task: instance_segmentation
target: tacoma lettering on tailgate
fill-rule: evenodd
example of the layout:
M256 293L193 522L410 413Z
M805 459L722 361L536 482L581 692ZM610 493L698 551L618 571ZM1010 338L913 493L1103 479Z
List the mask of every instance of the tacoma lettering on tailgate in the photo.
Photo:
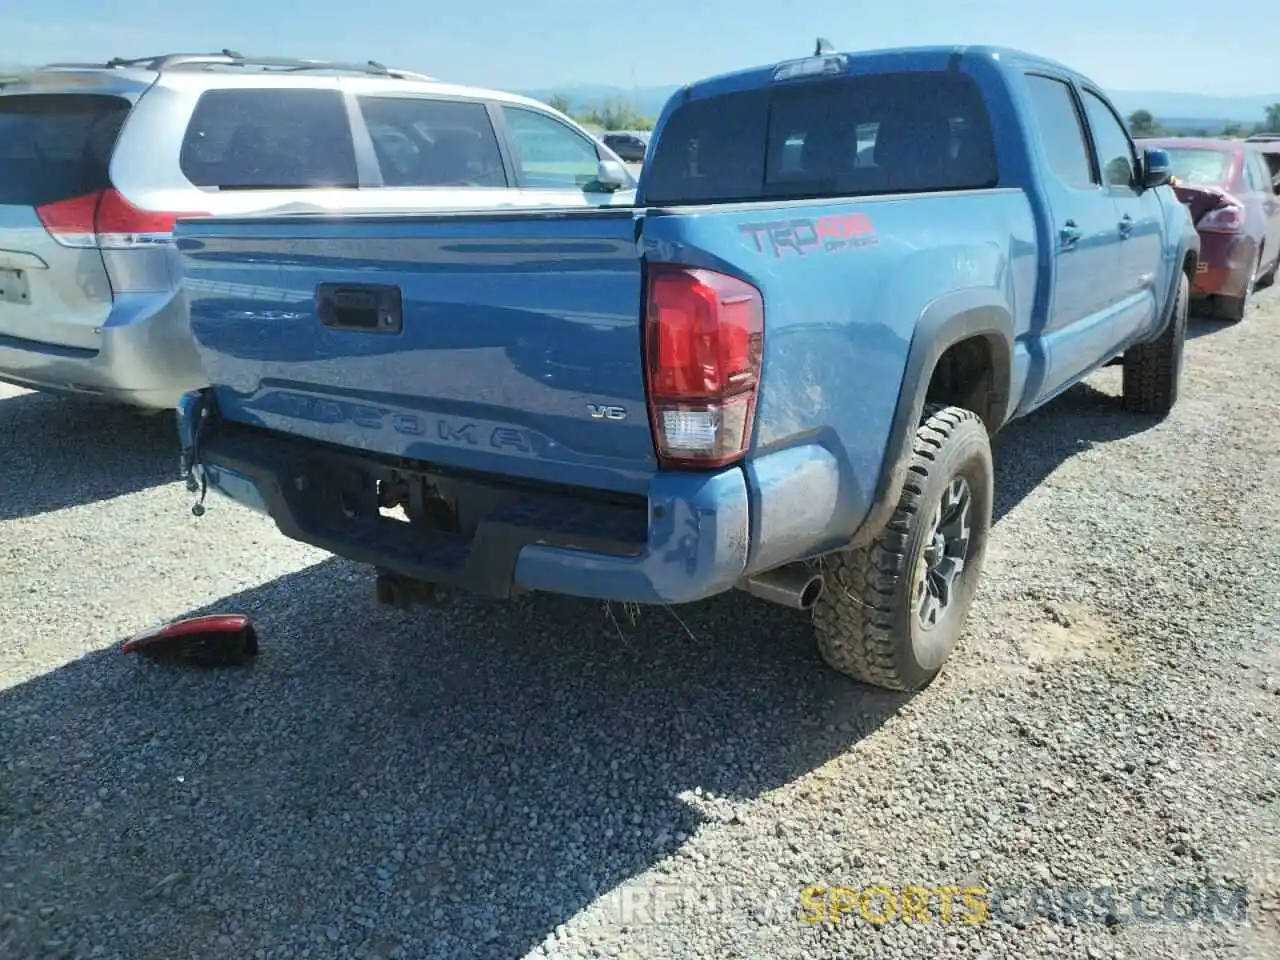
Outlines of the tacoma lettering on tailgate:
M397 434L416 437L431 437L432 441L457 446L482 447L529 456L534 455L534 442L525 430L484 421L457 420L443 417L400 412L370 405L314 397L281 391L276 391L260 399L256 405L264 411L318 423L333 424L348 422L365 429L382 430L388 426Z

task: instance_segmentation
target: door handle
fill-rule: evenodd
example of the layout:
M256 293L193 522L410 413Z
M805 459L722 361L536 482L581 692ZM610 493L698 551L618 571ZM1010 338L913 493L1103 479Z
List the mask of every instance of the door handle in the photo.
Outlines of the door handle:
M1133 225L1133 220L1130 215L1126 214L1121 219L1119 225L1119 231L1122 238L1127 238L1132 233Z
M1063 249L1073 249L1082 237L1082 232L1074 220L1068 220L1060 230L1059 234L1061 245Z

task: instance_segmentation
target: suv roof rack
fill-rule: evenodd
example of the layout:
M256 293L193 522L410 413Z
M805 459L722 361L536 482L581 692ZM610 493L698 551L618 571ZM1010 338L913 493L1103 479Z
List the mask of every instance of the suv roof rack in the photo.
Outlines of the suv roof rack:
M207 69L215 67L260 68L266 71L283 72L321 71L353 73L410 80L429 81L436 79L427 75L391 67L374 60L356 63L315 59L246 56L235 51L224 49L215 53L175 53L134 58L115 57L103 63L52 63L38 69L139 69L159 72L176 68Z

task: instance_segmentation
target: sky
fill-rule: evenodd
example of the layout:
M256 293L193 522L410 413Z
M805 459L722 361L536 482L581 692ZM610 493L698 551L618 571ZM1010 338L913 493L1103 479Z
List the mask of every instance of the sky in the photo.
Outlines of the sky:
M378 61L460 83L516 90L607 84L623 87L676 84L731 70L809 54L819 34L843 51L935 43L987 43L1016 47L1063 61L1110 90L1156 90L1233 96L1280 92L1280 48L1266 4L1242 8L1225 20L1219 5L1201 0L997 0L880 0L551 0L129 0L0 0L0 62L25 64L228 48L249 54Z

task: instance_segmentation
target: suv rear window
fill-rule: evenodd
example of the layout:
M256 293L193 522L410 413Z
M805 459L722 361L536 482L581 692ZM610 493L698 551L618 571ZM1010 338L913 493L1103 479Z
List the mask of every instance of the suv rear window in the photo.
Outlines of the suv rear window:
M957 73L915 72L871 75L764 88L692 101L672 113L654 150L645 201L654 204L678 204L968 189L994 186L997 180L994 146L982 93L971 78Z
M343 95L335 89L211 89L200 96L186 131L179 159L183 175L196 186L226 189L294 189L359 186L354 147Z
M31 94L0 96L0 205L36 206L68 199L108 187L109 158L124 120L131 108L130 102L117 96L76 94Z

